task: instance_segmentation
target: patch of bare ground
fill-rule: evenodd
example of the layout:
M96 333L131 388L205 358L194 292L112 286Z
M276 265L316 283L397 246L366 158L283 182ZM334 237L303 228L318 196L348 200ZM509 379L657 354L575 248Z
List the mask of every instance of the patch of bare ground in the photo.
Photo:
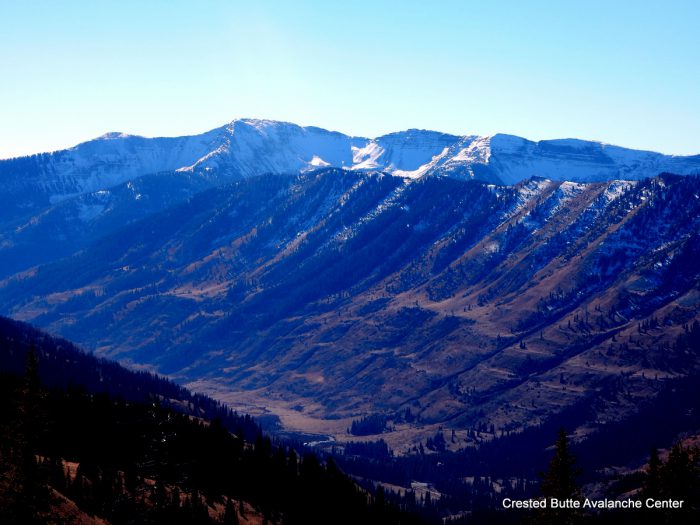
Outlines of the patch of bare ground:
M76 503L53 489L50 489L50 510L40 517L47 525L109 525L110 522L96 516L92 516L81 510Z

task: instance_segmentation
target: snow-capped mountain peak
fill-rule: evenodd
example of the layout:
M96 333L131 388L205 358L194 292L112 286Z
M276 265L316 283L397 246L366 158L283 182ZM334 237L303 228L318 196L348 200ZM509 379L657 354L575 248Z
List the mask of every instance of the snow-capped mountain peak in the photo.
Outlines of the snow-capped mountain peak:
M136 135L132 135L121 132L107 132L94 140L107 140L122 139L132 137L144 138Z
M6 193L18 188L39 187L54 201L73 195L108 188L145 174L172 171L196 174L200 171L213 172L228 178L249 177L266 173L299 173L323 167L335 167L353 170L380 170L401 177L443 176L465 179L477 179L498 184L513 184L533 176L541 176L552 180L593 181L620 179L633 180L656 175L665 171L681 174L700 173L700 156L668 156L653 152L632 150L597 142L572 139L533 141L507 134L458 136L427 130L410 129L373 138L357 137L316 127L263 119L241 118L202 134L170 138L150 138L118 132L111 132L63 151L32 157L30 162L19 159L0 161L0 176Z

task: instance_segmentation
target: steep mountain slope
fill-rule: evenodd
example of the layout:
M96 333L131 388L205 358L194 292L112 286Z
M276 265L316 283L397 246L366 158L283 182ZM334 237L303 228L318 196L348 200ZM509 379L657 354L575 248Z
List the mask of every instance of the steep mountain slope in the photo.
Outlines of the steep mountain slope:
M585 184L532 178L510 188L440 177L402 178L381 173L327 169L300 175L250 178L200 193L185 202L105 236L70 257L0 281L0 311L52 329L108 356L150 364L232 401L271 408L289 427L325 429L341 436L351 417L377 410L395 421L394 446L406 444L441 425L461 430L477 427L501 433L536 423L580 402L593 404L579 424L600 422L633 412L639 400L653 397L664 381L690 373L699 367L697 349L677 347L674 342L700 312L699 264L700 178L667 175L634 183L617 181ZM409 408L420 424L403 422L401 416Z
M85 352L69 341L52 336L27 324L0 316L0 374L20 377L25 374L29 350L33 349L40 364L38 374L41 383L45 388L65 390L72 388L80 388L93 395L109 395L126 401L147 404L157 397L160 405L196 418L207 420L218 418L229 430L237 432L251 441L262 431L260 425L247 415L237 415L219 402L199 394L195 394L165 378L146 371L132 371L113 361L98 358Z
M87 356L65 340L57 340L26 325L0 318L0 519L3 524L76 523L124 525L138 523L177 525L254 524L314 525L331 522L341 524L424 524L420 517L403 512L384 498L373 498L340 471L331 461L323 461L312 453L279 441L273 444L248 417L240 417L212 401L152 375L128 371L117 364ZM13 373L19 360L25 363L23 373Z
M172 138L147 138L119 133L110 133L66 150L0 161L0 178L2 185L0 192L0 204L3 208L2 221L37 211L71 196L107 189L142 175L173 170L193 162L220 145L225 133L224 127L197 136Z
M173 172L163 172L155 174L146 175L113 187L70 197L31 213L0 228L0 278L19 271L69 255L83 248L90 242L149 215L177 204L203 190L220 184L225 180L207 172L195 177L188 173Z

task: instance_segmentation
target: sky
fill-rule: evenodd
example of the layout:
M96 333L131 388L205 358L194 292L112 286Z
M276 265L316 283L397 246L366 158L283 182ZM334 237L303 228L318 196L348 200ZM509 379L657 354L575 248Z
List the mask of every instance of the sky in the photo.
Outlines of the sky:
M369 137L410 128L431 129L457 134L509 133L535 140L573 137L674 154L700 154L700 1L589 0L513 1L272 1L158 0L28 1L0 0L0 159L65 148L114 130L148 136L172 136L200 133L241 117L283 120Z

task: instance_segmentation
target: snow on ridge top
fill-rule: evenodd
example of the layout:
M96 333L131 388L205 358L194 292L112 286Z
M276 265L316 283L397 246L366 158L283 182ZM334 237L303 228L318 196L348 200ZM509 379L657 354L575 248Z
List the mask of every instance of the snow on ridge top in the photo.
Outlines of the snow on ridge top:
M519 193L522 195L529 196L538 195L551 186L554 182L550 179L539 177L533 177L528 180L524 181L523 182L519 189Z
M109 140L122 139L134 137L137 138L145 138L138 135L134 135L121 132L108 132L92 140Z
M493 150L505 153L514 153L519 151L528 145L534 144L532 141L518 136L507 134L499 133L485 137L488 141L492 152Z
M603 198L608 202L610 202L621 197L624 193L628 191L636 185L638 181L621 181L611 181L605 190L603 194Z
M608 154L631 152L638 154L651 154L674 159L700 159L700 155L669 155L643 150L636 150L602 142L572 138L552 139L533 141L515 135L500 133L482 136L472 135L455 135L432 130L413 128L381 135L372 139L364 137L347 135L341 132L328 130L317 126L301 126L292 122L268 119L246 118L235 118L225 125L200 134L175 137L147 137L120 132L108 132L92 140L111 140L123 138L162 139L175 139L191 137L198 137L216 132L234 132L236 125L241 124L250 128L263 132L275 129L294 129L304 132L330 134L356 139L361 139L368 143L372 140L379 142L386 141L421 138L430 138L446 142L451 141L455 143L468 139L473 140L478 138L484 143L488 143L493 151L497 150L505 153L509 153L519 150L524 146L550 146L577 149L602 149Z
M457 162L472 163L487 164L491 156L490 137L465 137L461 145L468 141L465 147L459 150L457 154L451 158L448 162L452 163Z
M583 191L587 186L586 184L577 182L567 181L563 181L559 186L557 190L565 199L567 199L577 195Z
M353 149L353 164L352 169L360 170L365 169L381 169L397 176L416 178L428 173L437 168L452 156L450 152L462 138L438 132L413 129L389 134L367 141L364 146Z
M370 140L363 137L355 137L336 131L329 130L318 126L302 126L291 122L266 119L244 118L238 118L232 120L226 127L229 133L235 133L237 124L242 124L263 134L284 130L288 132L293 131L300 134L310 134L327 135L355 139L359 138L365 140Z
M266 133L272 130L275 130L283 128L303 130L303 127L290 122L270 120L268 119L240 118L231 120L229 127L230 131L235 133L237 125L243 124L243 125L254 129L262 133Z
M520 196L528 198L542 194L546 190L553 187L557 187L557 181L541 177L535 176L524 180L513 186Z
M530 179L523 182L518 188L518 195L514 206L512 210L512 214L515 214L521 211L525 206L543 193L554 184L552 180L536 177Z
M284 128L297 130L301 132L310 132L314 133L338 135L354 139L360 139L364 140L368 143L372 141L379 142L394 142L398 143L421 138L431 139L446 142L456 142L466 137L428 129L414 128L388 133L372 138L351 135L313 125L305 126L286 121L250 118L235 118L229 122L227 126L229 130L235 132L235 126L240 123L253 128L261 132L266 132L272 129L280 129ZM472 134L468 137L474 137Z
M594 148L599 149L605 145L602 143L595 141L590 141L573 138L564 138L562 139L548 139L539 141L538 144L564 148L584 150Z
M441 142L442 143L453 143L458 141L463 137L442 132L431 130L412 128L406 130L388 133L375 138L374 140L378 142L390 142L396 144L402 142L410 141L418 139L424 139Z
M187 171L221 169L221 175L227 177L249 177L265 173L294 174L324 166L355 170L379 170L402 177L442 176L510 185L537 175L558 181L596 182L614 180L634 180L658 175L663 172L682 174L700 173L700 155L694 157L668 156L575 139L545 140L536 142L512 135L498 134L487 136L466 135L462 136L415 128L388 134L373 139L351 136L317 127L266 119L239 118L207 132L191 136L149 138L118 132L112 132L54 155L44 161L35 176L48 188L61 187L61 196L108 188L138 176L170 170Z
M279 121L267 119L245 118L238 118L232 119L231 124L234 124L238 122L242 122L252 126L261 128L266 127L273 125L287 125L298 126L290 122L284 121Z

